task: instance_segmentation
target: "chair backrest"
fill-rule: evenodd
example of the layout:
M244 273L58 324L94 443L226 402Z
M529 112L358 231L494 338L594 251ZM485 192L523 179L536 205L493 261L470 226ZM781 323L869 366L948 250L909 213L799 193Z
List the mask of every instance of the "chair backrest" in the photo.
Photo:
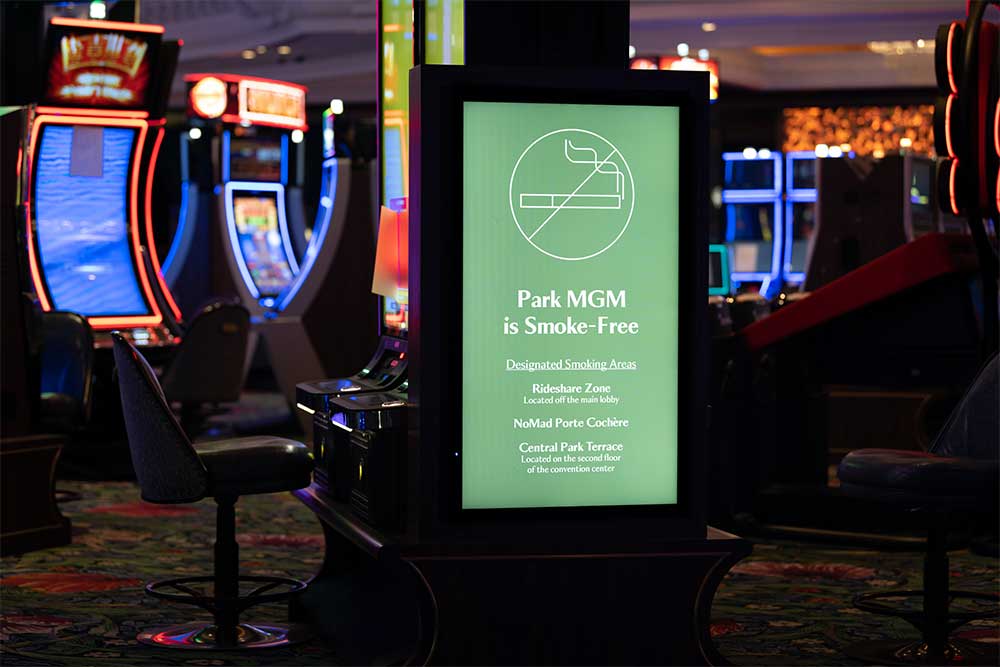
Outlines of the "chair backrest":
M191 322L173 359L163 376L163 391L169 401L185 403L218 403L238 400L244 378L244 365L250 325L249 311L243 306L235 303L215 302L201 309Z
M980 371L959 403L953 411L930 449L932 453L944 456L965 457L986 460L1000 460L1000 433L997 426L1000 407L1000 365L996 352Z
M41 323L42 332L40 393L67 395L77 403L80 418L88 414L92 381L94 340L92 329L85 318L76 313L61 311L50 311L42 314Z
M205 496L208 484L208 474L200 459L172 413L153 370L139 352L127 339L116 332L112 334L122 404L131 455L142 496L147 501L159 503L195 502Z

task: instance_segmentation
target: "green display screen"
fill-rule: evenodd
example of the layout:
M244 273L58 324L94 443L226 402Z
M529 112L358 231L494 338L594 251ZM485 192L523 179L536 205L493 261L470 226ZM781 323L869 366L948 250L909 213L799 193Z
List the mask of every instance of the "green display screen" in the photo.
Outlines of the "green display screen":
M462 509L478 509L664 505L677 504L679 185L679 108L663 106L466 102L463 109L462 344Z

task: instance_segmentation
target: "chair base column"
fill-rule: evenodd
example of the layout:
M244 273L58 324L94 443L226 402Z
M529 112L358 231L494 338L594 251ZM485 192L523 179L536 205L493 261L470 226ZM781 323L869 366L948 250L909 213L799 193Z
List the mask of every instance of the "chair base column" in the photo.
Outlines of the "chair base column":
M222 641L216 626L210 623L193 622L146 631L137 635L137 640L141 643L165 648L203 650L234 650L284 647L310 639L309 631L298 625L281 626L241 623L237 625L235 641Z
M946 643L943 654L932 654L926 642L880 640L860 642L849 646L844 650L848 656L870 665L922 665L933 666L956 665L995 666L1000 663L1000 654L996 645L982 642L975 642L949 638Z

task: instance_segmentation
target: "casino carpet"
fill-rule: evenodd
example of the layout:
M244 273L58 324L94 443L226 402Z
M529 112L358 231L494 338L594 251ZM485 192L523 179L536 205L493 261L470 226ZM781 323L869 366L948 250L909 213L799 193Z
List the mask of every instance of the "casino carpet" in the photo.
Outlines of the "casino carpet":
M64 503L62 511L74 521L73 545L2 559L1 662L5 665L338 665L336 648L314 642L293 648L254 654L170 652L140 645L133 639L138 630L203 617L201 610L160 602L142 593L143 581L208 571L214 528L214 504L210 501L176 507L141 503L136 488L130 483L65 482L59 487L78 492L81 499ZM865 639L910 637L913 631L902 621L857 612L848 602L857 592L920 585L920 554L841 549L786 542L756 543L754 555L736 567L720 589L712 613L712 632L723 655L737 665L856 665L840 651L846 644ZM307 577L319 567L323 543L319 526L308 510L288 494L241 498L237 509L243 572ZM952 554L952 581L956 588L998 592L998 560L962 552ZM963 627L961 636L982 641L1000 641L997 622L982 622ZM251 609L254 621L279 620L285 611L280 604Z

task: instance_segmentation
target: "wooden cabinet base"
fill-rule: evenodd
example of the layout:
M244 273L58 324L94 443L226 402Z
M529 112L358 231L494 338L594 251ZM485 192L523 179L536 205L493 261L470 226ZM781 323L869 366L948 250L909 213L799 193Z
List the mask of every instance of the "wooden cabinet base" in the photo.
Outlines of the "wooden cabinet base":
M57 462L65 440L62 436L41 434L0 439L0 471L2 475L2 516L0 526L0 553L4 556L68 544L71 540L71 522L61 514L55 501L55 471Z

